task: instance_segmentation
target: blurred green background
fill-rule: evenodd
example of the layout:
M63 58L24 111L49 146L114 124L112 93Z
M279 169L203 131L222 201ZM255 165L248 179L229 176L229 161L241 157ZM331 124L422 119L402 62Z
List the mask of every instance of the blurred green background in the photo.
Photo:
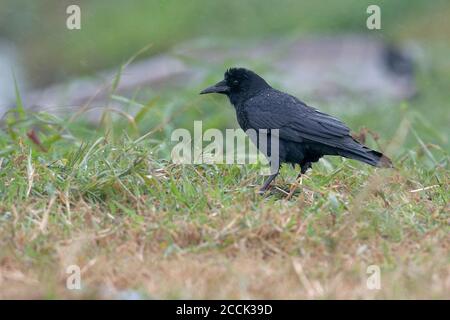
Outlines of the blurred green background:
M427 45L448 45L450 26L450 6L447 0L426 1L422 0L370 1L352 0L330 1L290 0L275 1L261 0L217 0L213 1L195 0L182 2L175 0L84 1L28 0L2 0L0 7L0 36L9 39L18 45L25 63L31 74L31 81L40 86L76 74L90 74L95 70L113 66L124 61L147 44L153 44L147 55L161 52L185 40L206 37L214 39L242 40L247 39L255 40L281 36L297 37L308 34L333 34L347 32L374 34L389 40L415 39ZM367 18L366 7L371 4L378 4L382 9L382 31L373 32L364 27ZM68 4L79 4L82 12L82 29L68 32L65 26L67 15L65 11Z

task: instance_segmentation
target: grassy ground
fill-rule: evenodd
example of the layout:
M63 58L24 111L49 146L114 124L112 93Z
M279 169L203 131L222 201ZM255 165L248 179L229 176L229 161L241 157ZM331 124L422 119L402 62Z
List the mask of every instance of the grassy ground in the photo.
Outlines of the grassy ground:
M396 170L378 170L350 160L328 157L306 174L302 181L295 181L296 170L285 166L271 193L263 198L255 193L263 179L258 173L258 166L198 165L174 165L169 160L171 145L168 141L173 128L191 128L193 119L204 120L204 127L236 128L233 113L226 100L219 97L198 97L199 88L155 93L152 101L128 101L123 96L124 110L135 107L138 111L135 116L120 117L106 110L101 125L94 127L84 122L81 115L60 118L43 113L31 113L21 104L19 83L16 108L5 118L0 131L0 298L98 298L124 296L132 290L148 298L450 298L449 179L449 85L448 43L433 42L424 49L427 60L418 70L419 97L408 103L369 105L355 101L352 114L325 104L319 107L341 118L357 131L365 125L380 136L363 133L369 145L386 151L393 159ZM421 35L422 28L411 29L407 26L423 26L431 29L444 23L442 19L410 19L407 14L404 23L395 32ZM78 264L82 272L82 291L66 289L67 266ZM381 290L369 290L366 285L369 265L378 265L381 270ZM208 80L221 77L214 72ZM286 192L296 190L291 196Z
M226 109L226 100L200 97L186 92L181 94L192 101L174 106L163 98L140 107L142 111L126 120L115 119L106 111L101 127L94 129L76 119L62 119L43 113L32 114L24 111L18 98L17 109L8 116L2 131L0 165L1 214L0 227L0 297L55 298L72 297L111 297L125 290L137 290L143 297L158 298L449 298L449 178L446 128L431 130L420 110L436 97L426 96L411 105L392 108L365 108L358 114L346 119L352 124L376 122L381 138L375 140L363 134L369 144L378 146L394 158L395 170L379 170L348 160L329 158L318 164L300 181L294 181L297 172L286 166L271 193L265 197L256 195L257 185L262 182L257 166L201 165L175 165L166 159L171 146L167 142L171 129L180 121L189 124L189 119L177 120L176 114L195 105L199 114L207 108ZM82 268L82 291L66 290L66 268L73 263ZM377 264L381 269L381 289L373 291L366 288L366 267ZM158 121L145 136L140 132L139 123ZM387 128L391 122L397 123L394 128ZM291 197L287 191L296 188Z

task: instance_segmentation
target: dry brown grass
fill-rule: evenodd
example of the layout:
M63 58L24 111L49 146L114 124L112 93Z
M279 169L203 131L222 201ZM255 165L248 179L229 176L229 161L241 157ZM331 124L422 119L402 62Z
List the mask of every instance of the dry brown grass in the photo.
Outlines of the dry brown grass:
M437 195L433 189L416 192L407 192L408 184L399 173L386 178L381 188L367 187L367 194L352 196L355 186L332 182L340 193L342 203L348 203L340 214L326 202L314 213L305 216L305 210L327 194L311 191L306 185L304 192L290 200L258 200L256 205L247 192L248 201L238 198L233 206L223 207L213 195L209 195L211 208L202 224L188 215L196 213L177 214L137 204L133 205L142 221L126 215L113 216L103 207L90 204L82 200L72 204L70 220L65 199L51 197L47 204L28 202L10 207L13 217L2 230L0 262L0 298L113 298L130 289L137 290L146 298L226 299L297 299L450 298L449 237L445 226L448 222L448 207L440 207L430 200ZM376 221L369 217L377 211L365 211L369 207L380 208L397 219L419 219L410 226L398 226L402 237L395 237L396 231L383 231L370 225ZM66 267L74 263L81 267L83 291L66 290ZM369 290L366 285L366 267L374 264L381 266L381 290ZM397 211L403 206L413 205L418 201L428 210L425 217L406 217L407 211ZM415 223L425 223L426 218L441 221L424 233L414 228ZM168 215L172 215L169 223L161 223ZM398 184L403 184L405 189L398 191Z

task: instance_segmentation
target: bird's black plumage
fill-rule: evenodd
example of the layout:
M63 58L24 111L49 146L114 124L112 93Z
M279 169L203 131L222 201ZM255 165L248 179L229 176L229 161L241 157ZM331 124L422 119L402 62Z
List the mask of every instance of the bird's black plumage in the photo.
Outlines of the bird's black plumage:
M272 88L265 80L252 71L242 68L233 68L224 73L224 80L202 91L201 93L219 93L227 95L230 101L235 108L238 122L243 130L253 129L257 131L263 129L278 129L279 139L279 163L300 164L302 174L324 155L335 155L358 160L373 166L384 167L391 167L391 161L380 152L372 150L356 141L350 134L350 129L341 121L333 117L307 105L295 97ZM265 191L277 174L277 172L266 181L261 190Z

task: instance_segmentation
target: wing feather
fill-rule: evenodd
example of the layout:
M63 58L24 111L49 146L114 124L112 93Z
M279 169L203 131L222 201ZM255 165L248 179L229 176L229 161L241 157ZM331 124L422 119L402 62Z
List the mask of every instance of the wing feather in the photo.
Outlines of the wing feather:
M345 148L350 134L350 129L343 123L339 120L329 115L308 106L296 98L280 92L276 92L269 95L262 95L251 100L251 103L247 103L244 107L249 126L254 129L279 129L280 138L300 143L306 140L335 147Z

